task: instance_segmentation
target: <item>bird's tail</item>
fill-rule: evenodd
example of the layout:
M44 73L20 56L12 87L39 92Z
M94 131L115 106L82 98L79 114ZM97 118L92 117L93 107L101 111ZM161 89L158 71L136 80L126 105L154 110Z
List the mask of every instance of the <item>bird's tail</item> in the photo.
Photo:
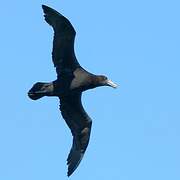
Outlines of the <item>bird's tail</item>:
M36 82L30 90L29 90L28 94L29 98L33 99L31 100L35 100L39 99L44 96L51 96L53 92L53 83L49 83L37 82L37 84Z

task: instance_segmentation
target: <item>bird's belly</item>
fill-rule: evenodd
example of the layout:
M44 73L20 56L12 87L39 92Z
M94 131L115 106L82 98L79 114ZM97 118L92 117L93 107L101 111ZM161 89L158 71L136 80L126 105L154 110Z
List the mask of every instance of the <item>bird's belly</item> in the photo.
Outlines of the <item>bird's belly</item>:
M59 79L53 82L54 90L54 95L57 96L63 96L67 94L69 94L70 88L70 82L62 80L63 79Z

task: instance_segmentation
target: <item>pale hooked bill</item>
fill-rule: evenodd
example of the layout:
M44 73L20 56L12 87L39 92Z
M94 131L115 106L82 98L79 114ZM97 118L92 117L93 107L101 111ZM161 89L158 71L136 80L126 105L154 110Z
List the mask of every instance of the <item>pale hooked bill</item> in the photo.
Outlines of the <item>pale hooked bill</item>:
M107 82L108 85L114 88L117 88L119 86L112 81L108 79Z

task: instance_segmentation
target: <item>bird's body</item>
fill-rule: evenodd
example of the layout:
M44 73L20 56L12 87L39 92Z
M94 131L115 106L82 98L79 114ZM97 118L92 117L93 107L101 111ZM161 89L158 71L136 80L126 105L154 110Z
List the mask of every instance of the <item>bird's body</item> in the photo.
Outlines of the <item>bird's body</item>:
M68 169L68 177L72 174L79 164L88 145L90 136L92 121L85 111L82 105L81 100L81 96L83 91L100 86L108 86L117 87L113 82L109 80L104 76L98 76L88 72L82 68L76 58L74 51L74 41L76 32L75 31L69 20L53 9L44 5L42 6L46 22L53 27L54 33L53 47L52 58L55 68L56 68L57 78L56 80L49 83L45 83L39 82L35 84L30 90L28 94L31 99L36 100L44 96L57 96L60 100L60 108L62 115L71 131L73 136L73 144L71 150L67 159Z

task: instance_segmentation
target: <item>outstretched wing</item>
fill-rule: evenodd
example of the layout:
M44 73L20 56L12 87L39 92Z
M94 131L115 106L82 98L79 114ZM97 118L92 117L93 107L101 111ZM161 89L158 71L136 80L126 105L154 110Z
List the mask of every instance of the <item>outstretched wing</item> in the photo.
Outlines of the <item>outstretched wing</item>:
M78 94L74 94L64 97L60 97L60 109L63 117L71 130L73 137L73 144L67 159L68 171L67 175L70 176L75 170L78 166L82 159L89 142L92 122L90 118L85 111L82 105L81 100L81 93L76 93Z
M48 6L42 5L42 6L44 13L45 20L48 24L52 26L54 30L54 35L53 46L52 57L54 65L56 68L57 73L59 76L59 74L70 70L73 71L78 67L80 66L75 56L74 49L74 41L76 32L75 31L73 27L67 18L66 18L61 14Z

